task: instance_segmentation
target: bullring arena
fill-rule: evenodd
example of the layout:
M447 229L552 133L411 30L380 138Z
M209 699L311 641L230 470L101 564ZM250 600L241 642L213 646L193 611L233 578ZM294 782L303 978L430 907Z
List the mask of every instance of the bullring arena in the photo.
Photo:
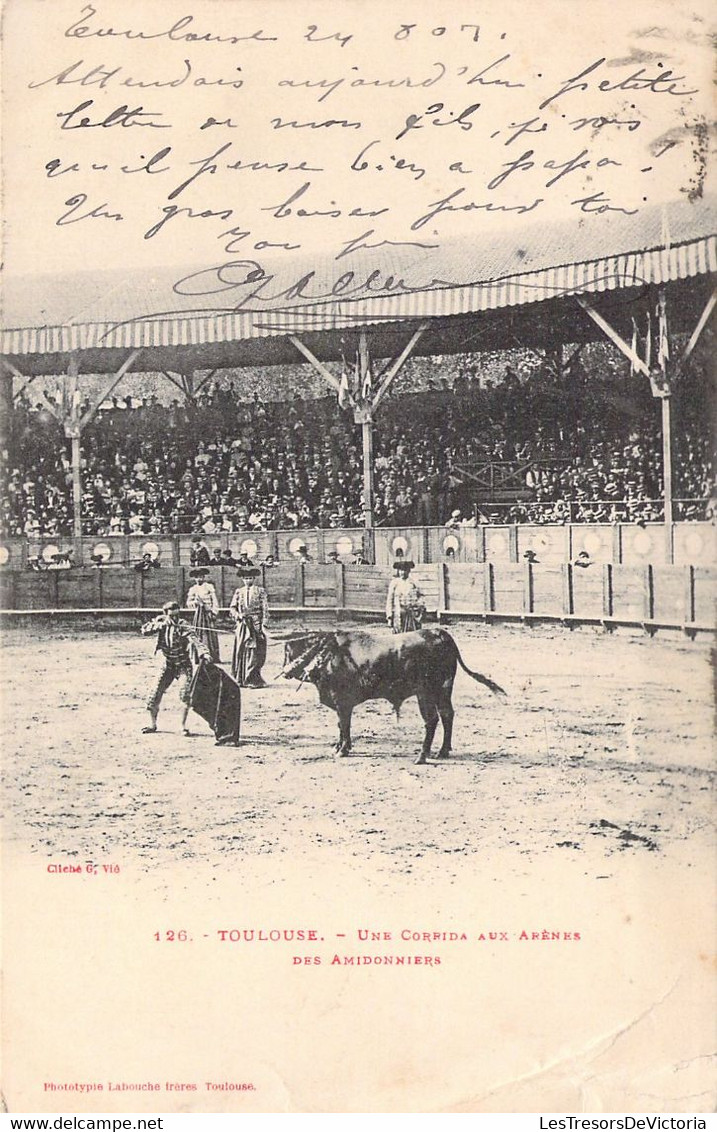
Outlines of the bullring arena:
M281 670L280 640L299 628L352 622L380 624L395 555L410 559L430 618L452 625L468 661L511 690L508 703L498 703L459 677L455 760L425 776L466 775L456 814L477 807L476 830L497 818L482 808L486 774L497 777L488 796L499 797L506 764L536 773L536 795L555 799L549 782L557 764L569 774L564 801L572 819L591 803L577 829L528 828L525 852L558 838L565 852L648 850L703 833L700 781L707 770L707 653L715 624L709 373L715 244L707 199L606 221L603 236L567 228L518 256L504 236L500 248L506 274L496 282L487 272L497 248L485 247L485 289L376 298L359 311L306 312L302 305L234 316L147 316L159 297L100 273L73 277L70 290L84 299L84 325L62 325L64 296L49 280L24 281L11 293L4 368L7 446L1 574L5 647L17 685L7 703L39 750L47 752L47 729L63 743L100 730L83 696L111 721L105 756L112 767L119 745L147 756L135 730L150 659L136 629L170 597L184 605L199 538L213 554L208 570L225 613L237 583L234 562L241 553L258 566L278 630L266 669ZM311 794L314 774L352 775L369 760L379 799L396 772L422 783L407 763L419 736L413 701L398 722L381 702L361 709L363 735L347 771L324 758L333 724L308 687L297 697L284 682L247 694L241 758L259 777L269 761L311 773L286 807ZM386 831L387 844L421 840L428 832L392 830L404 808L371 823L373 793L360 783L347 814ZM28 638L42 643L43 717L29 705L37 685ZM129 814L110 823L127 851L140 845ZM58 325L40 325L34 311L38 286ZM676 773L663 810L652 812L667 767ZM161 732L153 753L175 749L171 730ZM36 823L62 839L74 825ZM231 648L231 622L224 621L223 653ZM63 795L50 777L50 808ZM372 853L384 845L380 834L369 835ZM543 812L530 806L523 818L516 828ZM461 352L471 335L482 351ZM186 829L187 854L199 832ZM273 847L257 827L257 846Z
M86 622L47 624L5 632L5 891L8 933L6 1011L20 1035L22 1003L34 1000L43 1020L42 1061L22 1043L10 1057L12 1107L45 1111L344 1111L370 1105L382 1110L513 1111L538 1105L661 1111L664 1090L678 1090L692 1111L708 1105L699 1032L709 1030L714 1005L703 981L714 838L710 653L705 641L625 629L461 622L450 627L467 664L501 681L509 696L496 698L459 671L454 692L454 748L449 760L415 766L423 725L414 699L405 704L398 720L387 703L371 702L354 712L354 750L335 759L336 716L317 704L315 688L281 680L244 692L241 745L218 748L205 722L190 714L190 737L180 735L177 692L165 697L157 736L139 734L152 669L151 644L129 629L108 631ZM254 1091L241 1095L202 1091L193 1102L165 1094L47 1094L44 1083L116 1080L250 1082ZM282 668L282 636L315 619L274 623L266 675ZM397 1017L403 1030L400 1054L416 1077L386 1077ZM288 928L314 931L321 943L254 943ZM425 1016L439 1019L440 1058L425 1037ZM115 1016L112 1043L97 1043L97 1020ZM345 1070L314 1056L313 1045L332 1049ZM69 1012L73 1018L74 1042L57 1044ZM518 1035L507 1065L503 1031ZM656 1062L651 1042L657 1032L666 1051ZM545 1058L558 1041L562 1056ZM218 943L222 931L240 942Z
M649 854L697 860L710 845L710 665L707 645L602 631L459 624L451 629L469 666L502 682L509 697L497 699L459 672L456 683L454 750L449 761L414 767L423 730L415 699L404 705L398 720L386 702L366 704L354 714L354 752L344 760L333 759L336 716L318 705L314 688L280 680L244 693L242 741L238 749L216 748L205 721L190 715L191 738L179 735L177 689L166 697L156 738L139 735L153 665L151 645L134 632L94 632L85 626L37 626L5 636L7 836L36 853L63 859L133 858L146 869L184 859L220 868L234 856L357 857L386 873L454 875L457 862L476 857L496 868L503 850L516 860L554 854L591 874L618 873L629 859ZM278 673L284 663L281 640L271 639L266 673ZM296 624L283 621L275 632L291 633Z
M199 1029L199 1041L176 1057L173 1071L219 1076L238 1071L258 1083L255 1110L360 1111L367 1091L376 1110L437 1105L461 1112L530 1108L536 1078L556 1105L660 1108L667 1078L696 1112L710 1103L697 1068L711 1000L696 989L705 960L700 908L713 854L711 734L715 570L708 430L702 402L714 304L715 239L706 234L708 211L684 204L674 212L670 247L662 244L659 218L639 231L617 221L599 247L570 248L568 267L542 248L473 294L369 299L360 316L281 309L273 325L252 315L147 318L144 293L94 277L83 282L87 324L67 326L58 290L54 325L33 323L27 289L11 296L17 323L5 333L6 502L0 559L5 767L5 849L15 945L8 999L12 1018L41 970L31 933L59 931L59 954L88 955L40 1005L57 1033L69 1009L80 1013L73 1044L55 1043L52 1080L67 1081L75 1072L148 1074L127 1033L98 1049L91 1021L98 1002L125 1014L159 1051L174 1028ZM414 699L396 714L381 700L356 710L352 754L334 758L336 720L311 687L280 679L286 639L298 631L367 625L388 641L384 604L395 555L411 559L429 622L447 626L468 665L504 687L505 700L457 673L452 757L415 766L423 725ZM245 689L239 746L216 748L207 725L192 714L182 736L176 687L164 698L156 736L139 734L156 661L138 630L169 598L185 605L196 536L211 548L255 561L271 607L265 689ZM356 1060L342 1018L363 1019L364 990L333 973L310 995L262 955L213 985L205 963L215 931L309 921L340 940L322 958L358 953L357 931L408 939L404 953L454 966L452 983L384 991L370 974L374 1032ZM45 871L89 864L118 870L115 890L49 886ZM225 613L238 580L234 566L209 565L222 610L222 662L228 669L233 638ZM398 1000L407 1032L406 1075L387 1076L383 1059ZM160 967L150 940L172 929L194 939L185 965ZM115 390L168 372L185 402L162 403L155 390L119 402ZM504 1045L519 1033L525 1058L508 1067L480 1028L484 1018L501 1018ZM318 1072L301 1022L346 1066L338 1094L331 1072ZM276 399L230 385L260 365L279 369ZM57 1096L38 1094L26 1037L20 1102L53 1108ZM466 930L487 949L446 954L431 934ZM242 1014L282 1018L282 1029L239 1036L229 1023ZM485 355L458 350L477 326L496 378L484 379ZM312 368L292 401L285 370L301 358ZM544 1058L542 1037L570 1031L571 1047ZM653 1026L676 1041L660 1059L645 1034ZM572 950L536 950L543 942L572 948L587 940L590 973ZM630 338L632 319L656 337L647 353ZM285 1042L292 1061L280 1082L274 1067ZM527 962L515 949L524 935L536 948ZM606 293L603 268L609 260L616 281ZM33 406L27 391L53 381ZM309 378L331 388L322 400Z

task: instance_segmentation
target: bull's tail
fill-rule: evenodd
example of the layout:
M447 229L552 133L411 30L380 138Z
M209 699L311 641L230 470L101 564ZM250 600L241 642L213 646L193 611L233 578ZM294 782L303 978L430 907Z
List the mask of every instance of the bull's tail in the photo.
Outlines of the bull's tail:
M476 681L486 686L489 690L495 694L507 695L506 691L496 683L485 676L474 671L467 667L462 658L458 647L456 644L456 653L458 661L462 669Z

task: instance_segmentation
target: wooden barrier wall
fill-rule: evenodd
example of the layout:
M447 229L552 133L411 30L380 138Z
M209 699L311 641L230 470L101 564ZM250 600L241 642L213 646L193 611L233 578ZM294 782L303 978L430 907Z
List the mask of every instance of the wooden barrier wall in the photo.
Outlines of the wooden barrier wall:
M594 563L637 566L688 565L710 568L717 562L717 537L712 523L673 523L669 541L664 524L634 525L627 524L521 525L489 525L451 530L445 527L376 528L371 534L363 529L251 532L203 536L209 549L231 550L236 557L242 550L259 563L270 553L283 564L296 562L296 548L304 543L314 564L326 564L329 553L335 550L346 564L360 550L368 557L372 538L377 567L390 567L399 548L417 564L448 562L452 565L470 563L518 564L524 561L526 552L531 552L543 567L558 566L573 560L581 550L587 550ZM0 540L0 570L25 568L29 556L41 555L54 548L63 553L73 550L75 566L91 566L93 549L100 543L110 549L110 565L131 565L139 561L146 545L158 549L162 567L190 566L191 535L125 535L76 539L69 537Z
M596 563L585 569L566 564L497 563L489 560L478 564L418 564L412 574L432 615L604 622L709 630L715 627L717 571L695 566L632 566ZM0 607L2 611L75 610L158 610L165 601L176 598L183 606L192 581L187 566L141 572L111 567L42 572L5 570L0 575ZM383 567L282 563L272 568L262 568L262 580L274 610L293 609L374 613L382 621L391 569ZM223 609L228 607L239 580L233 568L211 567L209 571Z

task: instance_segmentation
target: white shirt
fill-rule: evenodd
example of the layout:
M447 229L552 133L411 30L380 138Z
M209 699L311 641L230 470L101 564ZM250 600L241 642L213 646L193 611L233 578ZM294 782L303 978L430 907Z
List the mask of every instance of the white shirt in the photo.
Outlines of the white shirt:
M187 607L190 609L195 609L200 605L205 605L215 616L219 611L219 603L214 585L211 582L205 581L194 584L189 590L187 596Z

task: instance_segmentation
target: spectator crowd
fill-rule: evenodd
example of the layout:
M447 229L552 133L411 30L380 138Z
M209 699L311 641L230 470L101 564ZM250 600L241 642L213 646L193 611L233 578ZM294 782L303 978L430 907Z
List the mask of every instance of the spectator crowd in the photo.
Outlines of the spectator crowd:
M376 416L374 522L386 526L455 524L495 521L566 522L652 521L662 519L662 451L660 406L643 377L591 373L577 360L566 372L546 364L520 376L509 367L500 381L485 381L472 369L446 380L437 377L426 390L386 398ZM256 530L357 527L364 524L361 428L333 397L283 401L239 400L231 387L215 381L195 399L163 405L155 396L106 404L82 433L82 493L83 533L96 536L119 534L219 533ZM64 535L72 532L72 473L68 440L51 406L22 394L6 422L0 474L2 481L1 520L3 535ZM709 387L698 367L683 378L673 395L675 494L677 519L704 519L712 487Z

